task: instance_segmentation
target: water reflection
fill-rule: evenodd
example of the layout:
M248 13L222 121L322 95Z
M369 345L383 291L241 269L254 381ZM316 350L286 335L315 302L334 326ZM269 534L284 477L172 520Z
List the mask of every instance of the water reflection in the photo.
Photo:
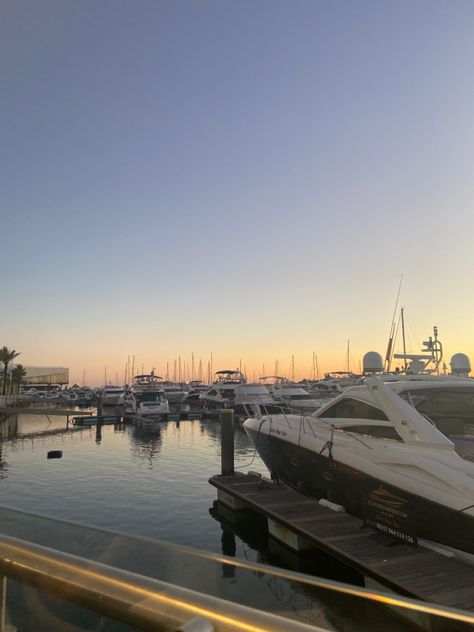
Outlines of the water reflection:
M222 553L227 556L231 557L235 557L236 553L236 541L234 533L230 530L226 528L222 527L222 535L221 539ZM222 566L222 578L235 578L235 567L224 563Z
M394 614L364 602L356 604L342 596L286 579L271 576L260 569L247 570L222 560L192 559L163 548L154 541L160 539L254 562L258 561L361 584L361 578L320 554L296 556L268 538L265 525L254 515L235 524L235 516L211 505L216 496L207 479L220 471L220 423L216 421L192 421L170 422L161 432L149 433L130 426L105 426L99 428L66 428L65 420L53 419L52 423L30 417L21 417L16 430L11 426L10 437L0 440L0 469L9 474L0 481L3 504L52 516L60 520L29 518L24 514L0 509L1 532L8 534L183 586L254 607L324 625L330 630L400 629ZM248 462L255 450L240 427L235 430L236 462ZM46 461L46 452L53 447L64 450L64 459ZM256 456L252 469L266 473L266 468ZM94 529L63 523L59 520L94 525ZM145 538L111 534L105 530L120 531ZM34 629L34 625L22 626L18 629Z
M207 554L192 553L183 547L163 545L148 539L141 539L60 522L0 508L0 517L4 533L12 535L120 568L152 577L211 595L303 622L318 625L327 630L345 632L361 632L370 629L379 629L390 632L400 629L400 620L382 606L304 583L296 577L277 576L268 569L254 565L248 569L228 561L211 559ZM25 614L33 605L36 612L40 612L42 607L52 608L55 615L42 618L39 622L48 622L53 630L61 630L59 623L76 624L78 629L94 629L95 621L73 606L64 604L58 612L54 603L42 598L40 604L30 593L21 595L15 593L13 606L10 600L13 622L18 626ZM222 527L221 542L223 551L228 557L237 551L236 527L227 525ZM276 561L264 553L260 561ZM413 629L406 620L402 626L408 632ZM20 629L34 629L23 625Z
M153 461L159 456L162 443L162 429L156 430L152 432L135 427L127 427L127 432L131 445L131 452L134 457L147 462L149 470L153 468Z
M0 415L0 479L7 478L8 464L5 457L6 455L6 451L4 447L4 442L15 437L18 431L18 415L7 415L9 416Z
M256 457L256 451L248 436L240 423L234 423L234 455L236 462L236 469L252 464L250 460ZM200 421L201 431L210 438L220 452L221 445L221 425L220 421L210 420ZM266 467L264 472L268 473Z
M10 415L6 416L0 415L0 440L8 439L13 437L17 434L18 428L18 415Z
M395 632L400 629L401 621L398 615L384 606L301 583L255 570L253 575L262 582L275 601L279 604L278 614L292 618L333 631L353 632L370 629L382 629L387 632ZM265 519L249 511L234 513L216 500L208 512L221 524L222 534L222 553L231 557L235 557L235 544L237 536L252 550L257 551L257 561L266 565L297 571L312 576L329 578L364 587L363 576L319 551L307 552L302 556L295 553L272 538L268 536ZM222 578L235 578L235 570L225 569L227 565L223 563ZM403 620L403 627L406 631L419 630L418 626L413 625L407 620ZM268 595L260 595L270 603Z
M102 440L102 423L97 423L96 425L96 429L95 440L96 444L100 444Z

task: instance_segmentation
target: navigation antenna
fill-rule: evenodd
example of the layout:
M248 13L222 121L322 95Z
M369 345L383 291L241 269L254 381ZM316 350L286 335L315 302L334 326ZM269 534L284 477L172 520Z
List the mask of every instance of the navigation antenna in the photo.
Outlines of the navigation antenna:
M428 340L423 342L424 347L423 352L431 352L432 358L432 362L434 363L434 367L433 372L436 372L439 376L439 366L442 360L443 356L443 350L442 345L438 337L438 327L434 325L433 330L433 337L430 336Z
M433 328L433 335L427 340L423 342L422 354L410 354L406 353L400 354L394 354L393 358L403 359L406 368L405 371L408 374L431 373L437 373L439 376L439 367L443 357L443 350L442 345L438 337L438 329L436 325ZM433 368L428 367L433 362ZM407 360L411 363L407 367Z

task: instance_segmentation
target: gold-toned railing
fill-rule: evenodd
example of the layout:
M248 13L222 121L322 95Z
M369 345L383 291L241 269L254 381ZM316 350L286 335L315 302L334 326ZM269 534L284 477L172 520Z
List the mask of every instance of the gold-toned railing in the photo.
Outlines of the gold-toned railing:
M7 582L9 578L97 613L133 626L138 629L171 632L182 630L188 632L248 632L273 631L318 632L321 628L232 602L171 583L148 577L5 535L0 535L0 632L6 631L5 621ZM474 626L474 614L406 598L395 594L381 593L354 586L264 565L258 563L195 550L178 545L154 542L155 546L186 557L216 562L223 565L294 581L303 585L338 595L341 600L354 598L389 607L410 620L420 615L427 624L434 617L442 627L443 622L462 622Z
M7 536L0 536L0 570L2 592L0 600L0 630L5 630L5 611L7 578L11 578L72 603L143 630L152 630L162 632L174 632L181 630L188 632L253 632L264 631L287 632L317 632L320 628L297 622L154 579L149 578Z

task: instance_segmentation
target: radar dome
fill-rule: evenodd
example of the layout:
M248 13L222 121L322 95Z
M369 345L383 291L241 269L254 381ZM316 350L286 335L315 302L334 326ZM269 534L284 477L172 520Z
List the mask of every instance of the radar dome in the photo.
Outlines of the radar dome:
M470 361L468 356L462 353L458 353L453 355L450 361L451 371L452 375L464 376L468 376L471 370Z
M363 358L363 369L364 373L379 373L383 372L383 361L381 355L376 352L372 351L366 353Z

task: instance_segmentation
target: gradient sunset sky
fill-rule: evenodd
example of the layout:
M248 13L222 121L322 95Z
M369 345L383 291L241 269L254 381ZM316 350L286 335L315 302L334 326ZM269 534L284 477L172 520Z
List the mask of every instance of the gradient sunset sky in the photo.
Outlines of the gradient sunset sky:
M135 355L135 366L163 374L178 356L206 367L212 351L214 370L245 365L249 374L273 373L276 358L282 373L287 373L294 354L297 378L310 373L313 352L317 353L320 372L346 369L347 339L353 371L368 349L384 353L400 277L404 274L400 302L406 309L409 348L415 353L437 323L448 356L461 350L474 358L474 293L471 278L474 231L474 2L470 0L238 0L0 0L1 149L0 154L1 209L0 344L22 351L19 361L28 366L70 366L71 382L103 383L105 365L111 381L122 381L127 356Z

